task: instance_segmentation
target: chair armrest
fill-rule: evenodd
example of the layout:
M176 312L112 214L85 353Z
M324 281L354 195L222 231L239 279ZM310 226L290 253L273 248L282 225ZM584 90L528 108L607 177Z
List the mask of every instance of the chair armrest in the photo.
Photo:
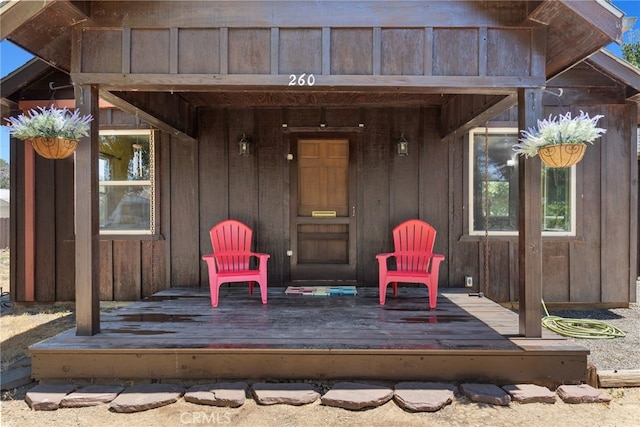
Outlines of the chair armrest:
M379 262L385 262L390 258L395 256L397 254L393 253L384 253L376 255L376 259L377 258Z
M251 253L250 255L259 259L259 269L263 269L263 265L266 266L266 263L270 257L270 254L262 253Z
M438 272L439 270L440 263L445 260L445 259L444 255L438 254L433 254L432 257L430 272Z

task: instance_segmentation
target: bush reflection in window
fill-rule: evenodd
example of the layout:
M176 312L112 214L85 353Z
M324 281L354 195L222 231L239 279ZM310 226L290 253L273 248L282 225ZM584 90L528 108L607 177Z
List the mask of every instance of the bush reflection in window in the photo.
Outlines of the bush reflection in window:
M516 235L518 230L518 162L512 147L518 140L518 129L506 128L489 128L485 136L485 128L476 128L470 132L470 163L471 167L470 180L470 234L483 234L488 223L489 233L496 235ZM548 168L543 165L541 170L542 190L542 232L548 235L575 235L575 167L567 168Z

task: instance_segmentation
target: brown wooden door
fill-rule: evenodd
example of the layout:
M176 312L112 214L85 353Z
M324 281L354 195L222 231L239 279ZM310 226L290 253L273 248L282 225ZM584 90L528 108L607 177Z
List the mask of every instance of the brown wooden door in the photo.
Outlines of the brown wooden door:
M291 280L355 280L355 175L353 171L352 138L346 137L294 137L292 141L292 149L294 156L292 167L291 193Z

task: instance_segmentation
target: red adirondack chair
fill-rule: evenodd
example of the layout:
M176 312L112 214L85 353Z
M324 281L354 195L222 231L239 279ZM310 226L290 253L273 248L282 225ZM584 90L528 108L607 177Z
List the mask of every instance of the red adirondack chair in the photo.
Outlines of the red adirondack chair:
M256 281L260 287L262 303L267 304L267 262L270 257L269 254L251 252L252 230L241 222L233 220L227 220L219 223L210 230L210 235L214 254L203 255L203 260L207 262L209 275L211 299L212 307L218 307L218 300L219 288L223 283L242 282L249 282L249 294L253 295L253 285ZM250 269L250 262L252 258L258 258L258 269Z
M421 283L427 286L429 293L429 303L431 310L436 308L438 288L439 263L445 259L443 255L432 254L436 233L435 229L424 221L413 219L402 223L393 230L394 252L376 255L379 265L379 294L380 304L384 306L386 299L386 290L389 283L393 283L393 295L397 296L397 283ZM388 270L388 260L394 256L396 261L396 270Z

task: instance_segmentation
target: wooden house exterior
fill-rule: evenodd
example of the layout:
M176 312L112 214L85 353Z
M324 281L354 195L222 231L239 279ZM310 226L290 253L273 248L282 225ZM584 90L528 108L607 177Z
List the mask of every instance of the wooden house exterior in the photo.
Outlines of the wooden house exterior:
M59 161L32 158L19 142L12 145L12 298L16 301L78 300L80 334L99 331L96 306L99 300L136 300L170 287L207 287L208 277L201 255L212 251L207 231L219 221L234 217L253 228L257 251L269 253L269 284L283 285L297 281L337 280L377 286L376 254L391 250L391 228L409 218L422 218L439 230L434 250L447 256L440 270L440 287L462 287L470 275L476 290L501 303L521 303L521 333L539 334L539 296L548 302L621 307L635 300L635 281L638 274L638 168L636 156L639 74L598 50L620 37L622 14L605 1L560 1L288 2L236 2L90 1L18 2L2 12L2 37L27 49L68 77L74 88L75 106L99 118L73 158ZM575 223L569 235L542 235L540 160L518 158L519 233L486 236L470 232L470 130L486 127L526 128L552 113L581 110L605 116L599 124L608 131L575 168ZM98 133L100 129L154 129L152 232L140 234L100 234L98 222ZM14 110L29 99L18 84L10 98ZM409 142L408 156L398 156L395 145L401 136ZM251 144L250 156L239 156L238 143L245 136ZM48 99L36 90L31 99Z

